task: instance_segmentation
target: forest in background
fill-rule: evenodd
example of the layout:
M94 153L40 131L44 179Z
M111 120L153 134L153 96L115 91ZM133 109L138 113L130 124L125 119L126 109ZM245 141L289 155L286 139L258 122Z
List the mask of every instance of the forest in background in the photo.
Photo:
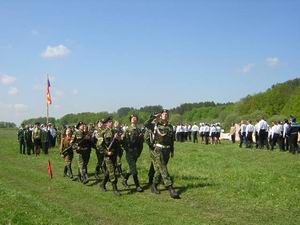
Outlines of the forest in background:
M184 103L174 108L170 109L170 122L173 124L183 123L204 122L213 123L220 122L225 129L229 128L231 123L236 123L242 120L255 120L263 116L270 122L276 120L282 120L292 115L300 119L300 78L299 78L282 83L276 84L264 92L246 96L239 101L234 103L231 102L227 103L204 102L194 103ZM131 107L123 107L114 112L85 112L74 114L67 114L62 117L57 119L52 117L48 121L58 126L75 124L79 121L83 121L87 123L94 123L97 121L110 115L116 120L124 124L128 124L130 114L138 114L141 123L142 123L149 118L150 114L161 111L164 108L160 105L156 105L152 106L145 106L138 109ZM46 123L46 118L44 117L28 119L23 121L24 124L32 124L37 121L41 123Z

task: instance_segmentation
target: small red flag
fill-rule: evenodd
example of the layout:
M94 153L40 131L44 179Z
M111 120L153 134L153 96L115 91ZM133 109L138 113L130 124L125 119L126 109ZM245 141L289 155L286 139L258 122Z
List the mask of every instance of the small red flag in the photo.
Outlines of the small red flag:
M53 176L52 168L50 160L48 160L48 174L52 180Z

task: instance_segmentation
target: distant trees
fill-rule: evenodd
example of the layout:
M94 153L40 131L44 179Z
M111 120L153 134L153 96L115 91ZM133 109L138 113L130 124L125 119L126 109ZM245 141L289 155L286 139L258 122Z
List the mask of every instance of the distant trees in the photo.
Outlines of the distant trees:
M247 96L236 103L216 103L211 101L194 103L185 103L170 110L170 122L173 124L183 123L204 122L212 123L221 122L224 128L229 128L232 122L236 123L242 120L250 119L253 121L263 116L271 120L281 120L291 115L298 117L300 120L300 79L295 79L283 83L274 85L265 92ZM49 121L58 125L75 124L80 121L84 121L88 123L93 123L112 114L114 119L124 124L128 124L130 115L135 113L139 118L141 124L152 114L160 111L164 108L160 105L155 105L153 106L145 106L138 109L131 107L123 107L113 113L103 112L94 113L86 112L75 114L68 114L59 119L50 118ZM46 123L46 118L24 120L24 124L32 124L37 121L41 123Z
M16 124L12 122L8 122L0 121L0 128L16 128Z

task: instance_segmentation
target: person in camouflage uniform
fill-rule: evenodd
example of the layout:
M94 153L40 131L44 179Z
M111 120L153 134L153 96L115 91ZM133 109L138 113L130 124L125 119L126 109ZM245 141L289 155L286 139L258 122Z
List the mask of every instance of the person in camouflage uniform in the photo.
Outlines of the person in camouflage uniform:
M136 186L136 191L139 192L143 192L143 190L140 185L138 177L138 173L136 163L141 154L141 153L143 149L143 134L140 128L137 127L138 119L139 118L135 115L131 115L130 118L131 125L125 132L123 140L123 145L125 149L126 155L126 159L128 163L129 167L129 173L126 173L125 178L125 184L128 186L127 181L130 175L132 175Z
M34 152L37 157L40 153L41 143L41 133L40 124L41 123L37 122L34 127L32 131L32 142L34 145Z
M102 170L103 173L104 157L104 149L102 144L103 140L103 133L105 129L103 122L103 120L97 122L97 129L94 131L93 136L95 140L95 151L97 159L97 162L95 170L95 178L99 180L100 179L99 175Z
M117 148L116 152L118 152L116 165L116 169L117 175L122 177L123 179L123 183L125 187L129 187L128 186L125 179L125 175L122 168L122 158L124 150L122 144L122 140L115 140L117 144L116 143L116 148ZM120 123L118 121L114 121L113 128L114 133L116 133L120 136L122 137L124 136L124 132L122 128Z
M121 136L112 129L113 125L112 119L113 118L109 117L103 121L104 124L106 128L105 129L103 133L103 139L102 146L104 150L104 159L105 165L104 163L105 173L104 178L100 185L101 190L104 192L106 191L106 184L109 179L112 184L114 195L120 196L121 194L118 189L117 186L117 177L115 173L117 161L119 147L117 141L121 140Z
M79 122L76 127L76 129L72 136L71 143L73 149L76 150L78 159L78 175L79 179L83 184L87 184L88 182L87 166L89 162L91 149L92 141L92 136L88 131L87 127L83 122Z
M169 115L168 110L163 110L162 112L155 115L151 115L150 119L145 122L145 127L152 131L154 135L153 139L153 143L154 149L151 153L151 157L155 170L155 174L153 183L151 187L151 192L158 194L160 193L157 187L160 181L160 174L162 178L164 183L164 184L169 191L171 198L180 198L179 194L175 190L173 187L173 183L169 174L167 166L169 160L170 154L172 158L174 155L174 143L173 126L168 123ZM159 121L154 123L153 124L154 120Z
M24 124L21 124L21 126L18 131L17 135L19 144L19 148L20 154L25 154L25 131Z
M71 147L72 134L72 130L69 128L67 128L65 133L63 134L62 135L60 146L61 157L64 159L65 163L64 172L64 176L68 177L72 179L73 179L72 166L73 155L74 155L73 151Z

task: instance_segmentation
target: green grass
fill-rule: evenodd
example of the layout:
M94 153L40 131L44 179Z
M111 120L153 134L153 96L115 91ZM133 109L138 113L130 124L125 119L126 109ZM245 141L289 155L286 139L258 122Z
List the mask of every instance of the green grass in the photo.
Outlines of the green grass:
M48 156L42 155L37 158L33 156L26 156L18 154L18 144L16 140L16 130L2 129L0 133L0 224L125 224L170 224L174 225L193 224L260 224L289 224L300 224L300 165L299 156L286 153L255 150L249 151L228 143L216 146L207 146L189 143L176 143L175 158L170 160L169 170L175 181L175 187L181 194L182 200L172 200L161 185L162 194L158 195L152 194L149 189L142 193L136 193L126 190L119 184L123 194L120 198L115 196L111 193L111 185L107 184L109 191L103 194L91 175L91 180L87 186L75 181L64 178L62 174L64 162L59 156L57 149L51 150L49 156L53 165L54 177L51 181L47 174L47 166ZM138 164L142 184L146 183L149 160L148 149L146 145ZM92 152L89 168L89 172L93 172L95 167L95 153ZM77 172L77 161L73 162L73 170ZM127 168L126 161L123 166ZM134 182L130 179L130 185Z

